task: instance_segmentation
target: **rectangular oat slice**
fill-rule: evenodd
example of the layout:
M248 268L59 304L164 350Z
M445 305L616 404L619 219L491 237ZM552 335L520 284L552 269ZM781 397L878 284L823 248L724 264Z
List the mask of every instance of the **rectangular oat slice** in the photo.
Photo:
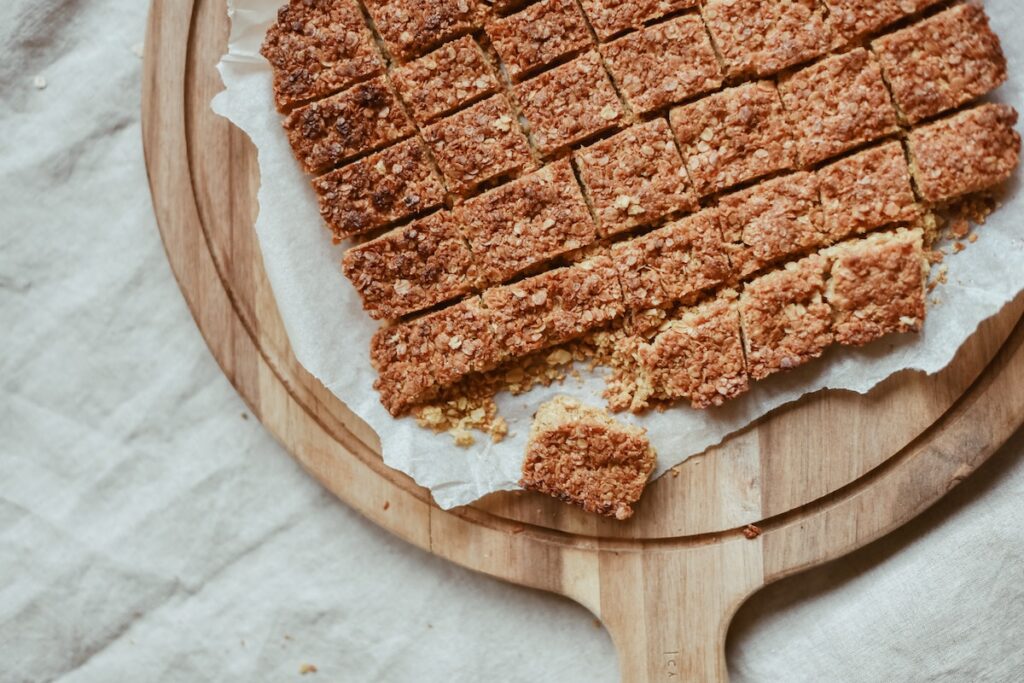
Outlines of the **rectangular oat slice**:
M587 49L592 43L583 15L575 0L542 0L512 15L495 19L487 24L486 31L494 48L500 57L511 80L516 82L538 69L564 57Z
M311 182L318 198L321 215L332 231L336 242L377 229L441 205L445 197L444 185L429 160L427 153L420 139L413 137L315 179Z
M642 409L652 399L664 401L688 399L694 408L704 409L719 405L747 391L749 387L742 344L736 292L728 291L707 302L684 311L680 317L672 322L650 343L641 345L638 352L640 363L639 392L633 403L633 409Z
M440 211L345 251L342 269L361 297L364 308L373 319L396 319L458 297L471 291L475 283L476 271L471 254L451 213L447 211Z
M1007 65L998 36L993 33L983 8L972 3L955 6L930 18L873 41L872 48L878 56L896 103L904 119L913 124L959 106L993 90L1007 79Z
M574 158L589 201L597 218L602 237L611 236L637 226L653 223L672 213L693 211L699 204L667 123L664 119L656 119L647 123L635 125L611 137L576 152Z
M774 83L761 81L746 84L714 94L671 111L670 122L683 154L690 177L699 196L706 196L777 171L791 169L796 165L796 142Z
M826 283L825 276L829 263L822 256L815 254L760 277L745 285L739 304L748 373L753 380L761 380L773 374L794 368L821 356L825 349L833 343L831 307L824 301Z
M833 40L833 47L842 47L872 34L906 17L940 3L945 0L822 0L828 9L828 22Z
M465 36L448 43L420 58L395 69L391 75L398 91L406 102L412 115L420 125L425 125L466 105L498 91L499 85L497 78L479 46L471 36Z
M604 46L602 52L614 79L633 111L638 114L645 114L721 87L723 80L723 74L704 24L697 15L684 15L624 36Z
M529 125L531 140L542 155L547 156L623 124L626 118L619 99L597 53L590 52L517 85L514 90L522 113Z
M423 129L422 134L446 180L449 190L456 194L467 195L480 185L496 178L534 168L536 164L532 158L527 140L518 124L514 113L504 96L499 94L491 97Z
M284 127L295 156L309 174L320 174L356 156L374 151L414 133L414 128L385 77L380 77L358 84L340 93L297 109L284 120Z
M920 331L925 318L925 293L929 268L923 246L923 234L921 230L900 229L894 232L877 233L861 239L841 243L823 253L832 263L825 299L833 309L833 329L835 340L839 344L861 346L889 334Z
M1017 112L1010 106L998 104L984 104L911 131L908 142L911 160L911 170L921 197L928 202L941 203L972 193L992 188L1007 180L1018 166L1021 143L1020 136L1014 128L1018 118Z
M891 224L909 222L921 215L911 182L910 171L902 144L894 141L858 153L827 166L817 171L824 214L825 227L829 241L835 241Z
M424 54L439 45L455 37L472 31L476 23L483 14L483 9L477 0L363 0L376 28L391 55L401 63Z
M371 362L379 375L373 387L379 392L382 404L394 417L403 414L412 406L435 397L440 390L457 382L473 372L484 372L496 366L499 354L493 343L489 314L483 307L479 298L475 297L450 307L398 325L381 329L372 337L370 354Z
M531 174L491 190L466 202L458 211L465 237L470 244L483 281L492 284L499 284L530 267L592 243L597 238L596 227L577 184L568 160L560 160Z
M545 272L513 284L488 290L482 297L491 319L494 344L500 351L504 360L518 358L536 351L573 340L620 317L624 311L619 284L610 257L600 255L574 265Z
M726 248L722 240L718 209L707 209L639 237L612 245L612 257L618 271L627 309L634 312L663 307L680 302L689 302L701 293L727 282L732 272Z
M604 41L630 28L640 28L646 23L676 11L692 8L698 6L698 0L580 0L591 25L600 39Z
M780 94L797 135L797 154L802 166L809 166L866 143L898 131L897 113L892 103L877 61L866 49L858 48L849 52L831 57L783 78L779 84Z
M279 9L276 21L268 30L261 51L273 68L275 102L280 111L335 93L357 82L384 73L385 65L355 0L291 0Z
M766 76L826 53L831 43L824 7L816 0L704 0L702 14L726 67L728 76Z
M742 279L768 266L801 253L825 246L829 243L825 229L816 176L811 173L801 172L770 180L747 189L721 198L719 206L723 236L728 249L734 277Z

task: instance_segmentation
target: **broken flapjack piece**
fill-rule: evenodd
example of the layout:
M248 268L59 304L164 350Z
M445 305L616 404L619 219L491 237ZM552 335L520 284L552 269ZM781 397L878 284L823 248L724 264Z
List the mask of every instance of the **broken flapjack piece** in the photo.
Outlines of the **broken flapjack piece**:
M655 465L656 455L643 429L615 421L603 410L586 406L566 397L560 396L540 406L532 424L520 482L525 489L543 493L580 506L587 511L623 520L633 515L632 505L637 502Z

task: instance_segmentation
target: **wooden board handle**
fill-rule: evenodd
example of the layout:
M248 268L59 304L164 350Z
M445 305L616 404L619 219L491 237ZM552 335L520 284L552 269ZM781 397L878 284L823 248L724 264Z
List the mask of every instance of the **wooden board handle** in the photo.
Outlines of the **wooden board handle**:
M724 683L728 678L725 656L725 640L732 616L745 599L763 585L761 542L740 537L734 540L690 547L647 547L641 552L602 551L600 561L600 591L598 613L610 632L619 654L622 679L625 683Z

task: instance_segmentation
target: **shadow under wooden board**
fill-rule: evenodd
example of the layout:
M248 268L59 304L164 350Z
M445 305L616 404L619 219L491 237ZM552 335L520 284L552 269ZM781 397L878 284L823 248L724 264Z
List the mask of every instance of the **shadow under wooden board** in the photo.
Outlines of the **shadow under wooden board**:
M744 600L767 583L846 554L909 521L976 469L1024 422L1024 303L1021 299L978 331L947 370L933 377L902 373L866 397L837 392L819 393L771 415L651 485L633 520L624 524L596 518L533 494L496 494L472 506L444 512L409 478L382 465L376 435L295 361L265 275L254 229L259 174L254 149L245 134L210 111L207 103L222 86L215 67L225 49L229 27L224 0L154 0L151 10L146 52L143 114L146 161L159 225L172 268L199 327L218 362L251 409L305 469L343 501L397 536L460 565L520 584L566 595L591 609L609 629L618 650L622 677L628 681L725 681L724 641L731 617ZM742 533L747 524L757 524L764 533L750 541Z

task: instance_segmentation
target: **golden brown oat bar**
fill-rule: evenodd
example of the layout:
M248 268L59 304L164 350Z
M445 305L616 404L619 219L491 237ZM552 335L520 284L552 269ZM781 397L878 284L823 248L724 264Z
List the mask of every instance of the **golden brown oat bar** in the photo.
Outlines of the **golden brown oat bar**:
M474 283L475 273L471 254L450 212L441 211L398 228L373 240L349 249L344 255L343 264L345 275L350 279L362 298L364 308L374 319L395 319L455 298L470 291Z
M424 129L423 134L452 192L465 195L481 184L495 178L535 167L528 144L504 95L495 95Z
M827 245L829 241L825 232L822 209L820 205L817 180L814 174L801 172L770 180L722 198L719 203L723 236L727 244L735 277L744 278L772 264L805 251Z
M921 214L911 184L910 172L902 145L898 142L890 142L864 151L820 169L817 173L824 212L826 232L830 241L837 241L852 235L894 223L909 222Z
M646 266L647 246L642 237L613 244L611 248L611 256L618 274L625 308L628 312L645 311L651 309L667 308L672 301L662 284L660 272Z
M602 236L611 236L638 225L653 223L672 213L693 210L697 207L697 200L665 119L656 119L648 123L636 125L607 139L576 152L575 159L588 197L598 220Z
M471 31L474 27L474 21L481 16L481 8L477 0L363 0L388 50L397 60L404 61L419 56L449 39Z
M498 354L493 342L488 314L477 297L417 319L379 330L371 342L371 362L380 375L374 385L386 409L394 416L400 415L413 405L434 397L441 388L453 384L469 374L494 368Z
M465 105L496 92L499 87L498 81L479 46L471 36L465 36L442 46L427 55L396 69L393 74L395 85L407 104L412 115L420 124L427 124Z
M824 8L815 0L705 0L702 13L719 52L725 60L728 76L765 76L823 54L828 50L831 39L825 19Z
M720 92L671 111L670 122L682 150L689 174L699 196L705 196L780 170L792 168L795 164L796 143L774 84L766 81L747 84Z
M426 151L418 138L411 138L315 179L312 183L319 200L321 214L338 241L382 227L438 206L443 202L445 193L443 184L429 161Z
M492 21L487 26L486 30L511 79L516 82L526 75L565 56L584 50L591 45L590 35L587 30L585 20L575 0L542 0L517 13Z
M308 173L321 173L355 156L381 148L389 143L411 135L415 130L384 77L378 77L323 100L299 108L286 118L284 126L296 157Z
M1013 128L1017 121L1017 112L1007 105L985 104L911 131L909 142L913 175L922 198L930 202L937 203L996 186L1010 177L1019 163L1020 136Z
M373 42L372 35L365 23L355 0L291 0L278 11L276 23L268 30L261 52L273 66L275 100L279 110L284 111L296 105L324 97L384 71L384 62Z
M548 155L624 123L625 117L621 104L598 55L592 51L567 63L517 85L515 93L523 113L530 127L531 139L542 154Z
M928 19L873 41L872 46L879 58L897 105L908 122L915 123L965 103L994 89L1007 79L1006 62L998 37L991 31L986 14L980 6L968 4L956 6Z
M815 254L756 279L745 286L739 304L746 353L747 371L752 379L760 380L778 372L794 368L820 356L833 341L831 329L831 307L824 301L825 279L828 263L822 256Z
M593 242L596 237L596 228L572 172L568 159L551 164L534 173L496 188L467 201L459 211L459 216L484 281L491 284L500 283L529 267Z
M612 255L622 283L624 299L628 310L635 311L661 307L667 304L690 301L698 294L726 282L732 273L719 225L719 212L715 209L707 209L697 214L687 217L640 237L613 245Z
M832 33L834 47L839 47L874 33L905 17L939 3L944 0L823 0L829 11L828 23Z
M735 291L727 291L710 301L685 311L678 319L672 322L649 344L641 345L638 352L640 360L640 401L635 404L639 407L650 398L661 400L689 399L694 408L703 409L718 405L747 391L749 385L744 359Z
M514 284L489 290L483 294L484 304L490 313L495 345L507 358L515 358L577 338L619 317L623 312L621 293L611 260L606 256L599 256L569 267L549 271Z
M723 81L723 75L709 37L700 18L693 15L685 15L622 37L603 47L603 53L615 80L634 112L643 114L719 88Z
M524 488L546 494L577 505L589 512L625 520L633 515L632 505L638 501L655 464L656 455L647 438L645 430L615 421L602 410L588 407L566 397L557 397L539 407L531 427L520 483Z
M898 130L896 110L892 104L876 59L863 48L829 58L783 79L778 87L798 137L797 152L800 163L808 166Z
M629 28L638 28L648 22L673 12L698 6L698 0L582 0L582 5L592 26L600 39L605 40Z
M873 234L865 238L840 244L823 253L833 262L826 294L827 300L833 309L835 342L847 345L863 345L889 334L920 330L925 317L925 290L928 266L924 255L922 230L901 229L894 232Z

